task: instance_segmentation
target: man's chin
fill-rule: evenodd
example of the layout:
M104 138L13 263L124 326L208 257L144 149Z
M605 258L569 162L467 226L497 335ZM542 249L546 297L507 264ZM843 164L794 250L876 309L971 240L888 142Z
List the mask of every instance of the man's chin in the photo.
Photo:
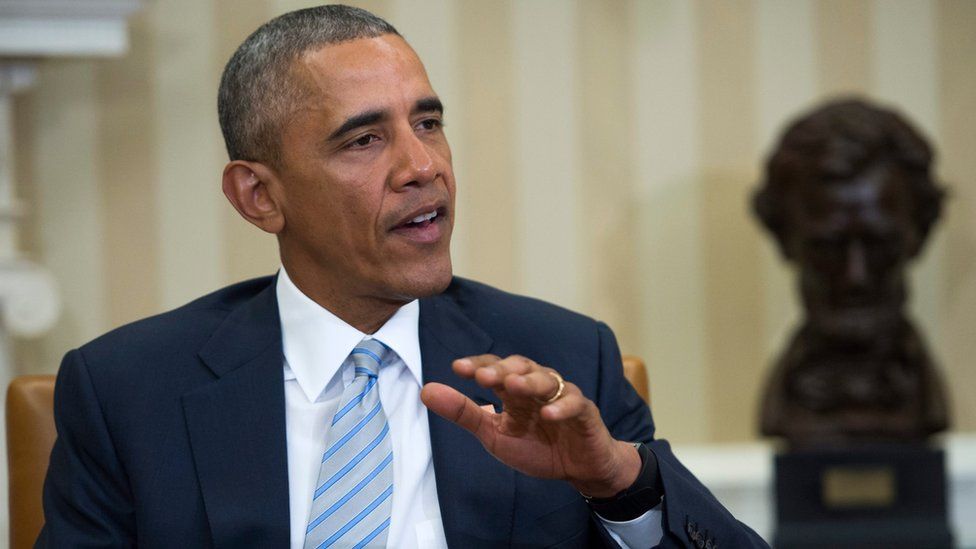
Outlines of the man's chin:
M452 270L449 263L446 267L409 276L401 280L400 287L398 293L404 301L410 301L435 295L442 293L450 284L453 278Z

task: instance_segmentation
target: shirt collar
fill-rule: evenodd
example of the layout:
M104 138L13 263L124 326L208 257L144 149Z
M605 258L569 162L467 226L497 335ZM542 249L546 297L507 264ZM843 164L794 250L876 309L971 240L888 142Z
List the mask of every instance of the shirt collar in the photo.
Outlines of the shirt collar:
M282 332L282 340L285 359L285 379L295 379L309 400L314 402L329 382L339 371L342 364L356 345L367 336L309 298L293 283L282 266L277 279L276 289ZM414 300L400 308L372 337L385 344L397 353L417 382L422 387L421 357L418 332L419 312L419 302Z

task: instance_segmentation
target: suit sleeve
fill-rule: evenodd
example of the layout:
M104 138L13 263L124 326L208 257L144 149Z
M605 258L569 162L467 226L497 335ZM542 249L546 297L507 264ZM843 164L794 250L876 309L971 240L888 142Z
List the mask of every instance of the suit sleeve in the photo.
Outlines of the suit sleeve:
M53 448L43 494L45 524L35 547L131 547L135 545L134 515L131 494L124 469L118 457L82 351L75 350L68 353L62 362L55 388L54 411L58 436Z
M752 548L769 548L755 532L732 516L700 481L676 459L667 441L654 438L654 425L649 408L623 376L621 356L613 333L604 323L598 323L600 350L600 380L597 392L597 402L604 420L613 436L619 440L642 441L647 445L656 458L664 493L663 516L664 537L661 542L660 547L696 547L696 537L705 536L721 547Z

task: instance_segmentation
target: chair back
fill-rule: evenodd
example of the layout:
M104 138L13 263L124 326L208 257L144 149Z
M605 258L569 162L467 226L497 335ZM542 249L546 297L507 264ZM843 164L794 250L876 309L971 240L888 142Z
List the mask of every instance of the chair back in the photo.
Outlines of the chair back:
M626 355L622 357L625 378L629 381L636 391L645 401L650 406L649 382L644 361L639 357L632 355Z
M8 387L6 405L6 427L9 487L8 494L10 547L16 549L32 547L43 525L42 491L51 452L56 436L53 412L53 403L55 375L33 375L16 377Z

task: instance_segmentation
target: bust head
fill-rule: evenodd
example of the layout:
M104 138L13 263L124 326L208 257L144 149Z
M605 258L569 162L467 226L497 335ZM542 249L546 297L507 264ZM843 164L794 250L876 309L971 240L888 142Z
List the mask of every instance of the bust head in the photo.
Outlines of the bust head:
M753 200L755 213L774 236L783 256L797 266L807 327L827 339L867 343L893 330L902 319L906 294L905 266L918 255L940 211L944 193L930 175L932 152L925 140L897 113L857 100L841 100L821 107L791 123L767 163L766 178Z

